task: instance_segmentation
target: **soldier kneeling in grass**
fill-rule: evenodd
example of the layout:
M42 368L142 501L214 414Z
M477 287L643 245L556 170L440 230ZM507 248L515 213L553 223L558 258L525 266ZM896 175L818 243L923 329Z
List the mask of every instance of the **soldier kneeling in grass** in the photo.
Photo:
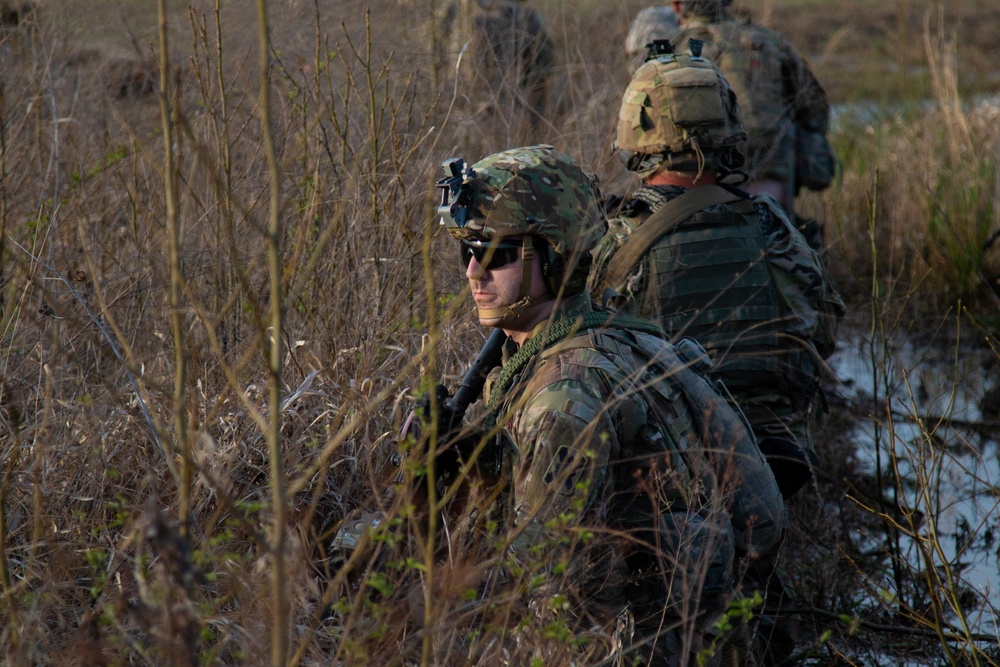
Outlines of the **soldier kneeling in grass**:
M705 354L693 340L671 346L657 324L593 306L586 287L591 251L607 229L595 178L567 156L545 145L504 151L469 166L460 160L448 161L440 217L456 240L481 325L502 329L507 335L502 364L489 385L485 417L471 427L496 465L503 490L497 520L503 547L495 594L519 593L536 622L519 624L518 636L544 664L586 664L607 658L661 665L693 664L699 654L710 664L747 650L739 633L725 635L715 623L735 599L736 551L750 559L777 546L783 532L783 504L774 478L745 423L702 374ZM586 655L562 656L566 642L552 642L545 629L563 628Z

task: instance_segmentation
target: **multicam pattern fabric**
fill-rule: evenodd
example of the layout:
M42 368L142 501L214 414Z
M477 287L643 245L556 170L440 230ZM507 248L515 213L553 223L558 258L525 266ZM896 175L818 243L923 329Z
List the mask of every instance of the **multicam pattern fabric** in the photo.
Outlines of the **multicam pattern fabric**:
M688 2L684 9L685 26L675 35L675 45L679 50L686 49L690 38L704 41L703 55L714 62L722 70L736 94L743 111L743 123L748 135L747 158L751 180L767 178L790 182L794 176L795 154L795 137L797 130L828 134L830 107L825 91L796 49L780 34L762 26L739 22L726 12L717 13L713 8L704 8Z
M662 635L641 657L657 664L680 664L679 644L694 652L702 646L657 630L681 619L700 623L720 610L732 592L734 546L751 551L769 549L778 541L783 525L782 503L772 475L744 425L703 377L692 371L667 342L653 335L608 328L587 329L540 352L505 397L500 422L509 435L510 451L505 455L510 483L509 513L514 534L513 557L520 569L531 568L541 557L553 565L532 597L566 596L582 627L607 627L628 604L635 617L636 638ZM557 319L592 311L586 293L561 305Z
M626 37L625 54L630 74L644 62L647 51L646 46L654 40L671 39L680 27L679 19L673 9L668 6L655 6L642 9L634 20Z
M692 270L679 272L673 249L673 235L686 234L685 247L698 249L707 262L717 255L718 267L707 269L714 274L724 273L723 264L736 251L732 242L721 243L727 225L746 225L743 214L735 214L735 203L712 208L692 218L702 217L690 232L692 222L682 223L674 232L655 244L646 257L618 288L639 306L640 314L654 319L675 335L694 335L715 353L717 365L711 374L723 378L750 419L759 436L769 423L777 420L783 433L794 423L793 434L802 434L817 382L816 341L832 334L825 329L824 312L843 314L843 302L818 255L791 224L778 204L768 195L753 197L753 216L748 222L758 227L759 247L746 250L754 258L741 272L717 276L727 286L699 301L698 307L685 317L680 295L709 290L689 257L682 261ZM610 219L610 232L594 251L597 274L636 228L664 203L686 191L676 186L647 186L638 190L619 215ZM727 302L726 289L747 291L730 310L719 307ZM823 349L832 349L832 341L823 340ZM741 348L758 348L757 357ZM753 264L761 260L760 270L756 273ZM782 360L781 354L795 356ZM719 313L712 314L714 303ZM801 442L807 449L812 443Z
M472 202L473 216L463 227L449 227L449 232L456 238L493 238L521 235L536 235L545 239L559 255L569 256L590 251L606 231L606 221L600 205L596 177L586 172L571 158L546 144L509 150L489 156L473 165L475 195Z
M641 155L665 155L667 168L680 169L679 159L689 163L692 172L704 168L714 171L719 168L718 158L725 149L740 149L746 136L742 129L740 109L736 96L720 70L708 59L682 54L667 54L645 62L634 74L623 96L619 111L615 144L617 148ZM631 163L627 166L642 176L646 175L640 165Z

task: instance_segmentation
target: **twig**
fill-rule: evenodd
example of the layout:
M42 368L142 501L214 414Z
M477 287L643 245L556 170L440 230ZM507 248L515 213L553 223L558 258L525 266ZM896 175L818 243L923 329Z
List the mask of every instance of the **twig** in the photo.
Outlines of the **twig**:
M783 608L778 615L783 617L802 616L810 616L827 620L834 620L841 624L854 626L877 632L939 639L939 634L935 631L918 627L886 624L854 618L846 620L844 614L815 608ZM969 641L986 642L1000 646L1000 638L996 635L977 633L971 633L967 636L956 633L953 629L948 628L944 630L945 638L952 641L965 642Z
M925 423L940 424L946 424L950 426L970 430L984 436L995 437L1000 431L1000 422L990 421L974 421L928 414L916 415L893 409L890 414L895 418L917 424Z
M71 294L81 305L90 319L96 326L103 336L117 359L121 362L123 370L128 378L131 385L141 411L149 428L152 437L163 454L172 475L176 478L178 474L173 465L171 457L165 448L155 423L146 403L143 398L136 378L129 368L127 361L119 349L112 335L68 279L63 276L60 272L40 258L33 254L8 235L7 240L24 253L33 261L46 269L64 284Z

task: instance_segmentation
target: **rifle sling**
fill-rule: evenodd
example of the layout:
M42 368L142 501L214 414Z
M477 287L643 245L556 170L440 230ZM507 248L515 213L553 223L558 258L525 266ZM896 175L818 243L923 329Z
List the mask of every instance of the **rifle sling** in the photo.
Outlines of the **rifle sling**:
M602 289L607 288L617 289L631 270L657 241L691 216L707 208L736 201L744 197L715 184L692 189L664 204L640 225L629 237L612 258L604 277Z

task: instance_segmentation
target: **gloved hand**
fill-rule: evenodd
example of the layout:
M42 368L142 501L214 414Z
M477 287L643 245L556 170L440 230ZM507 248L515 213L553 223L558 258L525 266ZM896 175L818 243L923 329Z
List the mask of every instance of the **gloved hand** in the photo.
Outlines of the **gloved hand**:
M444 385L439 384L434 388L435 396L433 403L430 396L426 394L418 401L417 408L428 431L433 427L430 426L436 422L438 439L443 442L447 440L461 429L464 414L457 413L449 406L450 393Z
M467 459L475 451L480 448L484 433L475 429L463 429L464 413L450 408L449 393L446 387L439 384L434 389L434 398L433 405L429 394L425 394L420 398L404 424L400 434L401 440L410 437L419 442L431 434L431 424L437 422L437 432L435 466L437 474L442 480L446 480L458 472L462 461ZM497 458L492 448L487 448L486 457L477 456L477 467L487 461L486 468L490 471L497 467L496 462Z
M432 434L433 424L437 424L437 438L439 443L445 443L461 429L464 414L457 413L449 407L450 394L444 385L438 384L434 389L434 401L429 394L425 394L418 400L416 405L407 418L400 433L401 440L411 436L414 440L420 440L422 436Z

